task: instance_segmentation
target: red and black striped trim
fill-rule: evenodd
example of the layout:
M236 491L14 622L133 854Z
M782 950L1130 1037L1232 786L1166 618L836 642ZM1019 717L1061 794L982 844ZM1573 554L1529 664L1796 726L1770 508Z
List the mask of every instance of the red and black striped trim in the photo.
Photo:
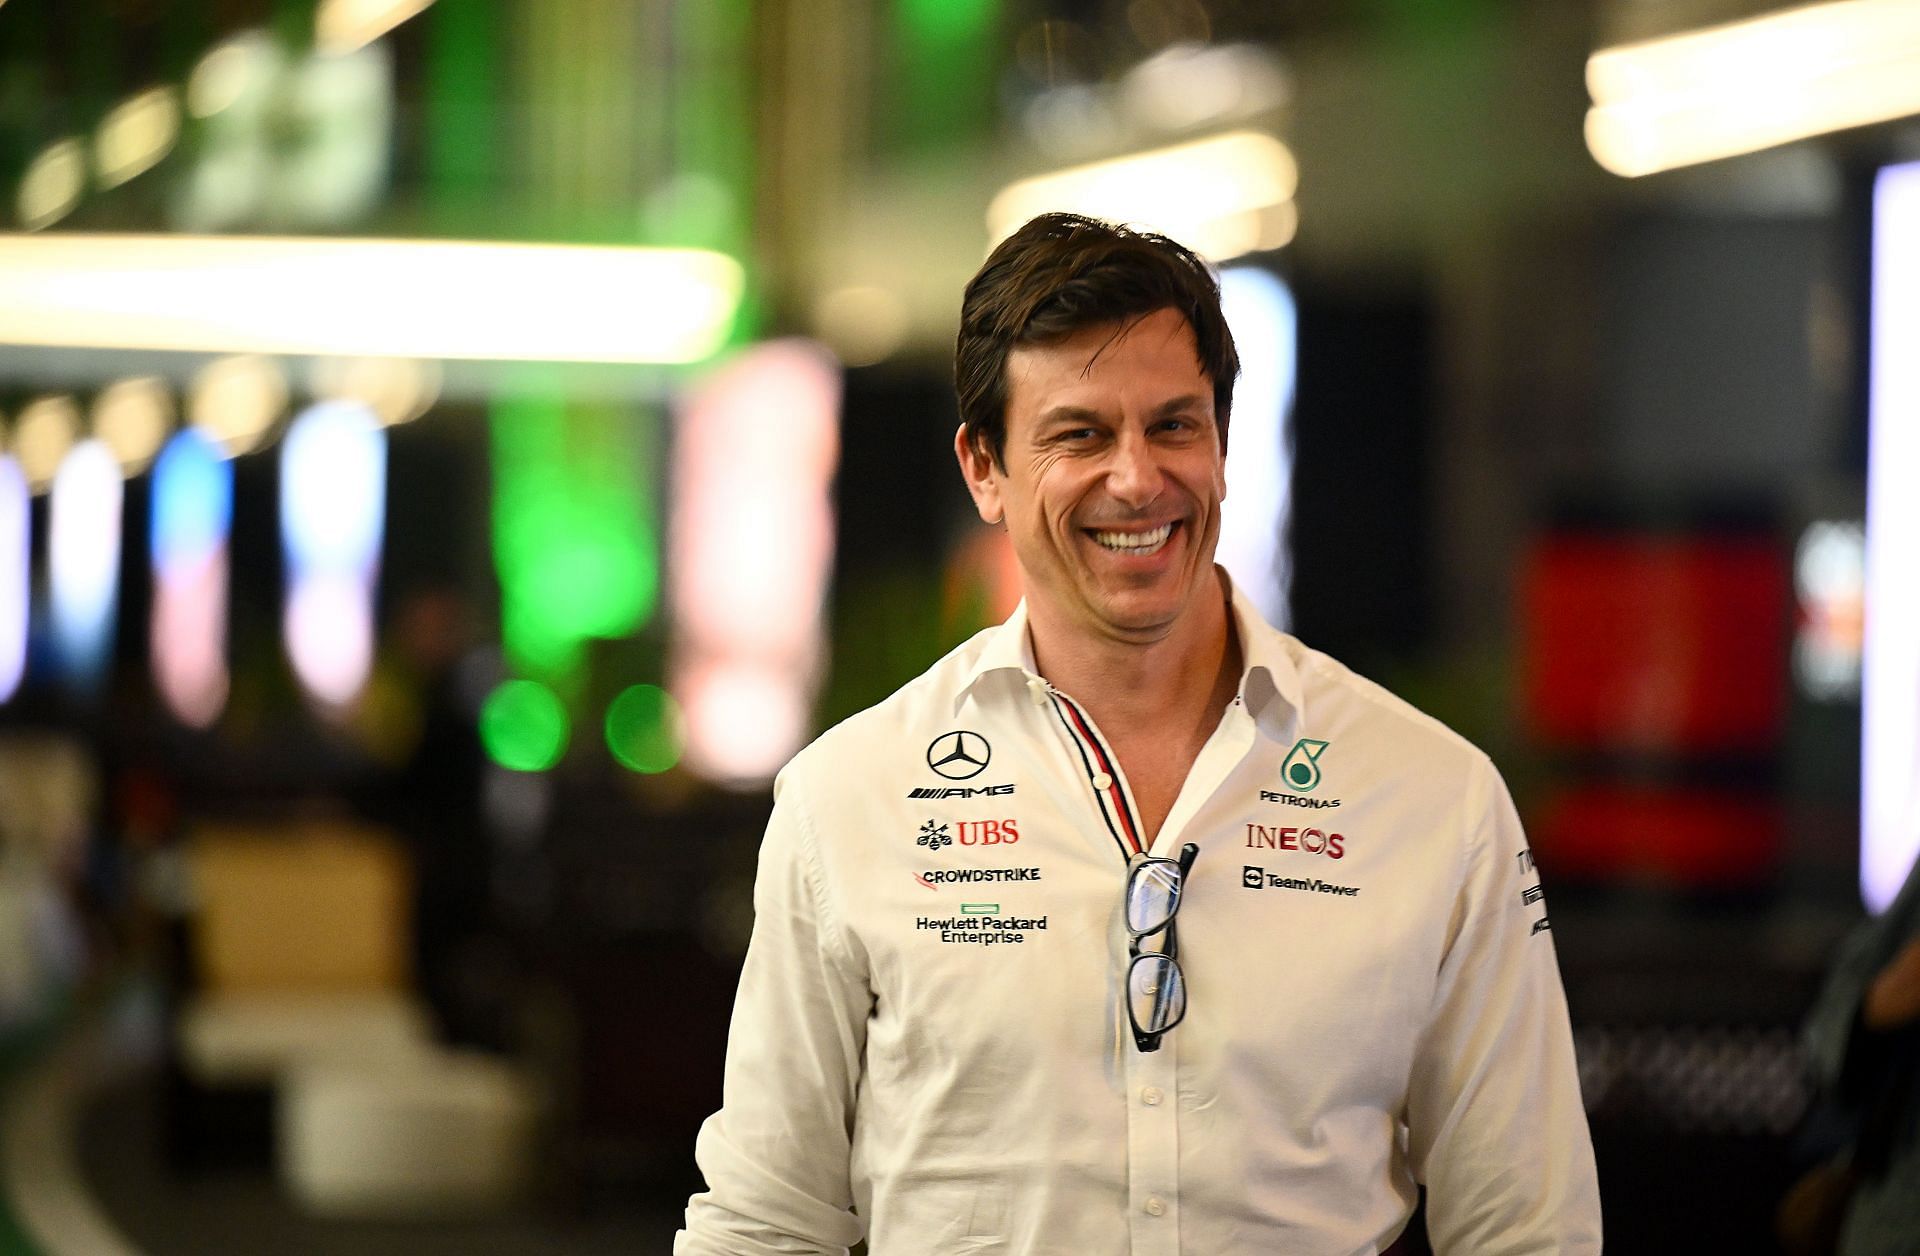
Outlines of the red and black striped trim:
M1095 793L1101 805L1101 814L1123 857L1129 860L1145 851L1139 835L1139 827L1122 787L1114 759L1093 729L1091 722L1071 699L1049 687L1055 711L1080 754L1091 784L1097 775L1104 773L1110 782L1105 789L1095 788Z

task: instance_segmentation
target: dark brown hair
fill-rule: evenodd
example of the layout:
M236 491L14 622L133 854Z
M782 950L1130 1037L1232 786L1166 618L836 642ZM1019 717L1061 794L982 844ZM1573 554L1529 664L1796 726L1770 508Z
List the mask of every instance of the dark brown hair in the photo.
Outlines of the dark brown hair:
M962 421L972 439L1004 467L1007 399L1006 362L1015 346L1055 343L1089 327L1129 323L1167 307L1180 311L1194 332L1199 366L1213 383L1215 412L1223 448L1239 361L1220 304L1218 282L1202 259L1172 239L1073 214L1051 212L1032 219L996 248L965 289L955 356L955 383Z

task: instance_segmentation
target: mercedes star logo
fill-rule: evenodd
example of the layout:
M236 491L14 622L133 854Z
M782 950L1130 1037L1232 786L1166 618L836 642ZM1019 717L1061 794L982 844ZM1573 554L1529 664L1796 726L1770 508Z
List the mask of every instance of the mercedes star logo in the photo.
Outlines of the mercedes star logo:
M942 735L929 744L926 757L928 765L935 772L948 779L963 780L977 775L986 769L991 756L990 745L982 735L966 730L957 730Z

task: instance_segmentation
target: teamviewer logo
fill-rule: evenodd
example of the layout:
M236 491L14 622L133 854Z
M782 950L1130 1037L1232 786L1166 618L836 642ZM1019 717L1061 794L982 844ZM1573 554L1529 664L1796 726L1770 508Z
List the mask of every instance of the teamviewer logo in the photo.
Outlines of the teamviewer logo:
M1244 888L1261 889L1265 882L1265 873L1262 867L1248 865L1243 867L1242 883Z

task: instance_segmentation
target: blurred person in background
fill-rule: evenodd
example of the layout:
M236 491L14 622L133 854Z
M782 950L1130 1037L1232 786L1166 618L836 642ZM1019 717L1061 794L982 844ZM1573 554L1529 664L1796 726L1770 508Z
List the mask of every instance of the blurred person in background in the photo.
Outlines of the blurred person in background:
M955 366L962 418L954 449L981 518L1009 530L1027 597L1007 623L976 636L889 699L823 735L782 773L756 879L756 920L731 1027L723 1108L702 1129L697 1152L709 1189L690 1201L678 1256L844 1252L865 1236L874 1254L1375 1252L1396 1241L1426 1186L1428 1233L1440 1253L1598 1252L1601 1214L1563 992L1532 859L1503 782L1485 756L1444 727L1266 623L1214 562L1236 355L1207 266L1178 243L1071 215L1034 219L996 249L965 291Z
M1859 925L1843 943L1805 1026L1804 1044L1818 1094L1852 1126L1852 1138L1839 1159L1810 1175L1782 1218L1786 1246L1795 1253L1836 1252L1843 1256L1920 1256L1920 864L1916 866L1886 912Z

